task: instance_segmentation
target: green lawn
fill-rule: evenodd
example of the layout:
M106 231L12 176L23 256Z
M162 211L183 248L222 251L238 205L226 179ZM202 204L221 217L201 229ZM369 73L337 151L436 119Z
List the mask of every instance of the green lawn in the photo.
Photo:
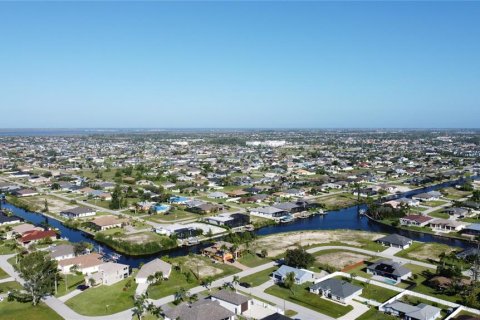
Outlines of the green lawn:
M248 283L252 286L254 287L262 284L270 279L270 274L275 271L278 267L273 267L262 271L258 272L254 274L244 277L240 279L240 282L244 282Z
M30 303L22 303L14 301L8 301L4 300L6 301L0 303L0 320L16 320L20 319L33 320L59 320L64 319L61 317L51 309L43 303L36 306L34 306Z
M347 281L350 280L351 284L359 286L363 288L361 296L367 299L374 300L381 303L385 302L391 298L399 294L400 293L389 289L370 284L356 280L351 280L346 278L338 277L336 278L342 279Z
M90 316L96 316L113 314L127 309L133 307L133 296L135 292L136 285L132 276L111 286L102 285L98 287L88 289L76 296L66 302L65 304L80 314ZM125 289L125 285L129 280L131 283L131 287Z
M4 279L9 277L9 276L4 270L0 268L0 279Z
M75 274L69 274L67 275L63 275L61 279L58 282L58 291L56 295L54 296L59 297L60 297L74 290L75 290L78 285L85 284L84 275L82 274L79 275ZM67 281L64 280L65 276Z
M190 219L200 218L200 215L182 210L176 209L175 209L166 214L156 214L146 217L146 219L154 222L171 221L179 220L183 219L187 219L192 218Z
M0 293L5 293L11 290L20 290L24 288L17 282L15 281L8 281L10 282L6 282L0 283Z
M357 320L398 320L399 318L389 315L386 314L375 309L376 308L371 308L371 309L356 319Z
M446 201L438 200L434 201L428 201L421 204L431 207L435 207L443 205L447 203Z
M449 301L457 303L461 303L461 296L458 295L450 296L438 291L434 288L428 286L428 280L423 271L430 271L431 274L434 274L436 272L432 269L428 269L417 265L411 264L405 264L404 266L412 271L412 275L416 275L416 280L415 277L411 280L416 282L417 286L411 290L413 291L425 294L430 296Z
M267 258L262 258L255 254L250 254L252 253L245 252L238 260L240 263L249 267L255 267L272 261Z
M149 298L156 299L171 295L177 292L181 287L187 290L196 286L200 285L200 281L199 281L194 277L192 277L192 282L188 283L186 279L185 275L175 270L172 270L169 280L164 281L160 284L156 285L150 285L148 288L148 294Z
M430 259L439 261L439 255L445 252L447 254L455 249L454 247L450 247L446 245L438 243L431 243L413 242L413 244L408 248L398 252L395 256L426 262L432 262Z
M264 291L267 293L294 303L335 318L343 316L353 309L353 307L348 305L344 306L327 300L322 298L318 295L309 292L307 288L312 284L310 283L305 283L307 284L295 286L293 290L295 294L293 294L290 290L277 285L275 285Z
M432 212L428 214L429 216L437 218L447 219L451 216L447 213L443 212L443 209L441 209Z
M15 240L7 240L5 241L0 241L2 242L0 245L0 255L3 255L15 253L15 250L12 250L10 246Z

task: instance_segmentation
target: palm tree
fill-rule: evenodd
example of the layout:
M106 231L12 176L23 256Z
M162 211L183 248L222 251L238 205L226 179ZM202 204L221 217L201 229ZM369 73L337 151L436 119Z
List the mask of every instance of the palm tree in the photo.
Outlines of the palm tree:
M187 296L187 292L185 288L182 287L174 294L175 300L177 303L183 301L184 301Z
M234 286L238 285L240 281L240 277L238 275L234 275L233 278L232 283Z
M294 272L290 272L288 273L287 273L286 277L283 282L285 287L287 288L291 291L294 296L295 294L294 290L295 280L295 274Z
M151 283L155 280L155 276L153 275L149 275L147 278L147 282L150 283Z
M146 308L145 304L146 302L146 296L147 295L143 294L142 295L134 297L134 307L132 310L133 316L137 316L139 320L141 320Z
M161 284L164 278L163 272L159 271L161 272L156 272L154 275L154 276L156 283L157 284Z

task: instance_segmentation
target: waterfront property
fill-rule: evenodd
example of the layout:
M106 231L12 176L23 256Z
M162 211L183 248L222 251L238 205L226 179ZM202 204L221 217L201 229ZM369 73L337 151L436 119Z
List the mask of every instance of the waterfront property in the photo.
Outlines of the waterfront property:
M93 209L89 207L88 207L81 206L77 207L66 210L60 212L60 216L64 217L65 218L74 219L79 218L92 216L96 215L96 210Z
M129 266L128 265L111 262L106 262L98 266L98 271L91 273L87 273L85 276L85 281L86 285L111 285L116 283L128 277L130 272Z
M433 218L428 216L420 215L407 215L405 216L400 218L400 223L401 225L419 227L425 227L429 222L433 220Z
M65 274L72 272L72 267L76 268L80 272L84 274L93 273L98 271L100 265L104 263L102 259L102 256L97 253L89 253L91 254L77 256L73 258L67 259L62 260L58 262L58 266L61 272Z
M377 242L385 246L398 248L405 249L409 247L413 242L414 241L406 237L396 234L392 234L378 239Z
M140 284L149 283L149 276L155 276L159 272L161 272L164 279L168 279L170 276L172 268L171 264L168 263L160 259L157 258L143 265L140 269L135 278L136 283Z

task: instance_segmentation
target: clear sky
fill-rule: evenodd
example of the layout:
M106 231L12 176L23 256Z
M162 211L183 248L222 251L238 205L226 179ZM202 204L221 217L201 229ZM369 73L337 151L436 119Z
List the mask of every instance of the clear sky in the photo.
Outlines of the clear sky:
M152 128L207 127L295 127L326 128L349 127L480 127L480 2L377 2L359 3L291 2L125 3L68 3L0 3L0 128L31 127L40 128L95 127L148 127Z

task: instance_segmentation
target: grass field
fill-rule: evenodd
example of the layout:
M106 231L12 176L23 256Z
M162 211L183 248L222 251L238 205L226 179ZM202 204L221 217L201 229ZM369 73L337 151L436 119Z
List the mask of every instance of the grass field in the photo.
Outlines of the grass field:
M360 296L370 300L374 300L381 303L385 302L391 298L399 294L400 293L389 289L370 284L356 280L352 280L346 278L338 277L340 279L348 281L349 280L351 284L359 286L363 288L362 294Z
M9 277L9 276L4 270L0 268L0 279L4 279Z
M85 284L84 275L80 274L81 275L73 274L69 274L67 275L63 275L61 279L58 282L58 287L56 297L60 297L74 290L75 290L78 285ZM66 276L66 280L65 282L65 278Z
M9 281L7 282L0 283L0 293L6 293L11 290L20 290L24 288L17 282L15 281Z
M408 248L396 254L395 256L426 262L439 261L439 258L442 253L446 253L447 254L457 249L443 244L435 243L429 243L413 242L413 244Z
M34 306L30 303L22 303L14 301L8 301L4 300L6 301L0 303L0 320L16 320L20 319L37 320L59 320L64 319L61 317L51 309L41 302L38 306Z
M110 286L102 285L96 288L91 288L72 298L65 303L68 306L80 314L90 316L96 316L113 314L127 309L133 307L133 296L135 292L136 285L134 279L131 277ZM129 281L131 282L131 286L125 289L125 285Z
M306 284L293 287L294 294L288 289L275 285L264 291L267 293L294 303L335 318L341 317L351 311L354 307L350 306L344 306L327 300L322 298L318 295L309 292L307 288L310 284Z
M389 315L386 314L375 309L376 308L371 308L371 309L356 319L357 320L398 320L399 318Z
M255 267L272 261L267 258L262 258L255 254L248 253L244 253L238 260L240 263L249 267Z
M273 267L262 271L258 272L254 274L244 277L240 279L240 282L244 282L248 283L252 286L254 287L262 284L270 279L270 274L277 269L277 267Z

